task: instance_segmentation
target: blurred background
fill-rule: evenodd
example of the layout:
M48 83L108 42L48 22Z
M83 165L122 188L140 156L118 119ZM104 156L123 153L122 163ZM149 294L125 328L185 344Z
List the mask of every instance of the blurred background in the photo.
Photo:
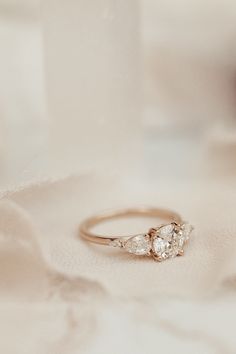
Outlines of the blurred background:
M1 45L0 70L0 187L4 188L41 179L61 176L93 170L104 173L116 172L128 178L157 179L209 179L234 178L236 171L236 51L235 39L236 33L236 6L233 1L159 0L124 1L106 0L97 1L53 0L0 0L0 41Z

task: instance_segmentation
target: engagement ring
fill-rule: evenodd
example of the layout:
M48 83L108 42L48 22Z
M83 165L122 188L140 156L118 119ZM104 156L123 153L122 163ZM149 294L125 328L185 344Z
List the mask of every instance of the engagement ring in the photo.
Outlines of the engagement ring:
M134 208L132 209L125 209L93 216L83 221L80 227L80 233L81 237L88 241L98 244L120 248L132 254L139 256L152 256L156 261L161 261L178 256L182 256L184 253L184 248L194 227L188 223L183 222L181 217L176 213L168 210L156 208ZM140 234L119 236L100 235L92 232L91 230L100 223L119 218L126 218L128 217L155 217L163 221L163 223L151 228L146 232Z

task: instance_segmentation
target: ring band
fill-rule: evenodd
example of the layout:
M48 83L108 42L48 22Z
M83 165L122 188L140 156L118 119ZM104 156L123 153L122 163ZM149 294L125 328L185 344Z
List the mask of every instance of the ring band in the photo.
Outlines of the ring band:
M142 256L152 256L155 260L160 261L177 256L182 256L184 253L184 246L188 240L193 228L189 223L183 222L182 218L176 213L169 210L157 208L135 208L131 209L124 209L116 211L95 215L83 221L80 226L80 236L87 241L102 245L104 245L121 248L132 254ZM159 219L163 219L165 223L155 227L151 227L146 233L131 235L118 236L100 235L92 232L91 229L100 223L119 218L126 218L128 217L155 217Z

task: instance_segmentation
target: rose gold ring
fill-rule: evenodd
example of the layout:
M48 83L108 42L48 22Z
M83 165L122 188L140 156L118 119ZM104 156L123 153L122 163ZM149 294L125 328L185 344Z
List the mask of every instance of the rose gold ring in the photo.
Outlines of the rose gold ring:
M152 256L155 260L160 261L177 256L182 256L184 253L184 247L188 240L193 228L189 223L183 222L181 217L176 213L169 210L154 208L133 208L131 209L126 209L95 215L83 221L80 226L80 236L87 241L102 245L104 245L121 248L132 254L140 256ZM163 220L163 223L155 227L150 228L148 232L139 234L119 236L100 235L92 232L92 228L101 223L110 220L120 218L126 218L128 217L153 217Z

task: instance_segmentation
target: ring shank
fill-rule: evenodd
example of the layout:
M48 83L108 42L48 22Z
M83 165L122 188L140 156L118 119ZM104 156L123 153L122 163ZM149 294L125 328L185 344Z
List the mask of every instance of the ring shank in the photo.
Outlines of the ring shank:
M88 218L81 223L79 231L82 238L88 241L98 244L105 245L109 245L111 241L113 241L122 237L131 237L136 235L118 236L114 236L104 235L104 236L96 234L90 231L93 227L103 222L119 218L136 217L156 217L164 221L169 222L175 222L178 224L182 223L182 219L181 219L180 215L172 211L166 209L156 208L132 208L130 209L124 209L105 213L96 215Z

